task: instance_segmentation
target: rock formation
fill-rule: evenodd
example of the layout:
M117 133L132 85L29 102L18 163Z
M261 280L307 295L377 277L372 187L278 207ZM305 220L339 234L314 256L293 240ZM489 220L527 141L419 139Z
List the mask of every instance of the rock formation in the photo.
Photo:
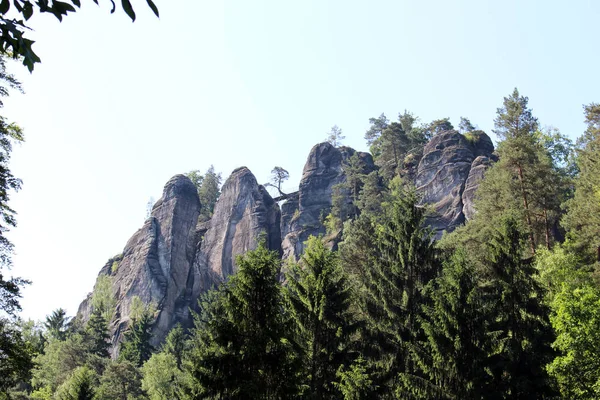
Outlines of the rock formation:
M113 357L117 353L122 334L130 322L131 305L134 297L139 297L144 304L152 304L157 310L153 331L152 344L156 346L163 341L170 329L178 323L189 327L191 323L190 308L196 309L198 298L202 292L223 281L225 277L235 272L235 256L256 247L259 239L263 235L270 249L280 251L280 213L277 205L246 167L235 170L223 186L221 195L215 206L214 215L209 222L199 222L200 203L196 188L188 178L177 174L166 183L162 197L154 206L150 217L128 242L120 256L109 260L98 275L110 275L112 282L112 293L116 301L116 311L111 326ZM86 321L91 313L91 295L79 306L78 317Z
M224 184L202 243L194 264L203 276L211 276L221 281L236 271L235 262L235 257L256 248L261 237L266 240L267 248L281 252L280 215L279 207L273 200L264 187L258 184L255 177L248 168L244 167L235 170Z
M129 325L132 301L137 296L146 304L153 304L157 309L153 331L153 346L161 343L170 329L178 322L187 327L191 324L190 309L197 309L198 296L236 272L235 257L258 246L259 240L264 240L269 248L277 251L285 258L298 258L304 250L304 243L310 235L326 234L323 220L331 210L334 187L346 181L344 165L354 154L358 154L364 175L376 169L370 154L358 152L348 147L335 147L328 143L322 143L313 147L305 165L298 192L287 195L280 207L246 167L235 169L223 186L210 221L199 220L200 204L196 187L186 176L176 175L166 183L162 197L153 207L151 216L126 244L122 254L110 260L100 271L100 276L110 276L112 283L112 293L116 301L116 310L111 326L113 357L117 353L122 334ZM423 195L423 202L431 204L435 212L428 220L439 238L443 230L452 230L473 215L474 194L486 168L494 161L492 141L482 132L471 132L464 136L454 130L437 134L425 147L416 172L415 184ZM85 322L92 312L91 294L79 307L78 316ZM331 235L330 246L335 247L341 235ZM348 195L345 201L352 202Z
M310 235L318 236L325 233L324 219L331 211L333 187L345 181L345 175L343 169L344 162L350 158L356 151L348 147L333 147L328 141L314 146L311 150L303 170L303 174L300 182L298 194L288 200L282 207L282 246L284 258L292 257L297 258L303 251L305 242ZM359 152L359 156L364 166L364 172L367 173L375 169L371 154Z
M418 168L415 183L417 189L423 196L422 203L431 205L433 213L426 221L432 227L439 240L444 230L449 232L465 222L466 218L472 218L474 194L486 168L494 157L493 153L494 149L493 144L488 135L480 131L470 132L465 136L453 130L436 134L425 147Z
M124 249L119 261L110 260L99 274L110 275L112 279L112 293L117 302L115 315L111 325L113 344L118 344L122 333L129 323L133 297L139 297L144 304L153 304L158 311L153 330L153 345L159 345L173 325L179 322L186 323L189 319L188 305L193 294L191 290L197 277L192 268L194 253L194 235L200 209L200 204L196 188L188 178L182 175L176 175L167 182L160 200L153 207L151 216L137 232L129 240ZM89 316L92 309L89 298L80 307L78 315L85 321Z

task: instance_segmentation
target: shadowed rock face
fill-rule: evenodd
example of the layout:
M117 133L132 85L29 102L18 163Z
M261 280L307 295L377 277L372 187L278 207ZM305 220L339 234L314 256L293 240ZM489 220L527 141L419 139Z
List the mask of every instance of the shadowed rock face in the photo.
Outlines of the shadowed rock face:
M344 162L352 156L356 151L347 147L337 148L326 142L314 146L311 151L305 164L299 188L298 197L290 199L282 206L282 249L284 258L293 257L297 259L304 249L304 243L310 235L318 236L326 232L323 222L324 217L331 211L333 186L345 182L346 178L343 169ZM358 152L359 156L363 163L366 173L375 169L371 154Z
M200 204L196 188L188 178L182 175L176 175L166 183L162 198L154 205L151 216L131 238L123 250L122 258L114 272L110 261L102 270L100 275L110 275L113 283L112 289L116 304L116 313L111 325L112 341L114 345L113 354L124 330L130 321L132 299L137 296L146 304L154 304L158 312L153 329L152 345L157 345L162 342L171 328L178 322L187 325L190 319L188 306L194 281L197 277L191 267L194 256L194 236L200 209ZM91 312L90 301L83 301L78 314L83 320L87 320Z
M222 187L221 194L217 203L207 231L202 242L195 264L201 275L211 277L212 283L221 281L236 271L235 257L256 248L261 237L265 238L268 249L281 252L280 215L279 206L273 200L264 187L258 184L255 177L248 168L243 167L235 170ZM203 286L202 291L209 288Z
M474 214L473 203L475 191L483 176L485 169L490 165L494 148L490 138L484 133L480 131L473 132L468 139L457 131L451 130L439 134L433 137L425 147L418 168L415 183L417 189L423 196L422 203L431 205L434 212L426 221L432 227L439 240L444 230L450 232L470 218Z

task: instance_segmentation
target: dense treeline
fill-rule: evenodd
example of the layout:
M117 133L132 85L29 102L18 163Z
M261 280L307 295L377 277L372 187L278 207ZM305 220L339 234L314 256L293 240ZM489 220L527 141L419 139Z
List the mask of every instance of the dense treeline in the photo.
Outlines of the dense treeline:
M329 250L322 239L311 237L299 262L280 263L279 255L261 246L237 259L238 273L200 299L200 310L192 329L173 328L161 348L150 347L150 331L155 313L153 305L137 304L117 359L111 359L108 332L113 305L105 290L96 291L90 321L69 320L62 309L54 312L43 324L4 322L1 332L14 332L13 353L1 352L0 386L8 399L286 399L290 398L345 399L399 398L414 399L592 399L600 397L600 292L598 277L600 244L600 104L584 106L587 131L574 145L556 130L541 130L525 98L515 90L498 110L494 129L499 138L498 159L488 171L478 190L475 217L464 226L435 243L424 221L430 210L422 204L411 181L427 139L453 127L447 118L423 125L409 112L400 113L398 122L390 122L385 115L373 119L366 135L379 170L365 175L356 156L347 160L347 182L338 188L327 224L331 234L343 234L338 251ZM463 117L458 128L472 141L481 133ZM206 177L219 181L211 169Z

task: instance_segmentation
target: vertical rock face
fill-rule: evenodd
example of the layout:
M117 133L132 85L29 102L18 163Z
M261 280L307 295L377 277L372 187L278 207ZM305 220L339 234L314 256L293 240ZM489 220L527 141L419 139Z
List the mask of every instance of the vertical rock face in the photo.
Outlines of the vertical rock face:
M356 150L346 147L337 148L326 142L313 147L306 162L299 187L298 198L289 199L282 207L284 216L281 230L283 234L282 245L284 258L293 257L297 258L303 251L305 242L310 235L317 236L326 232L322 221L331 211L333 187L338 184L345 182L346 178L343 169L344 162L354 154ZM358 153L367 173L375 169L371 155L367 153Z
M440 238L444 230L451 231L465 222L465 218L473 216L473 206L474 194L486 168L490 163L494 149L490 138L484 133L480 131L471 132L465 136L456 131L452 130L438 134L425 146L422 159L420 160L415 181L416 188L423 196L422 203L431 205L434 211L427 221L436 234L436 238Z
M243 167L234 171L224 184L218 201L194 265L202 276L211 277L212 281L221 281L236 271L235 257L248 251L256 248L262 235L266 241L268 248L281 252L280 215L279 208L265 189L257 183L256 179L249 169ZM209 289L205 286L202 290Z
M189 299L192 295L191 289L197 277L191 267L195 252L194 245L195 228L198 220L200 205L196 187L188 178L182 175L176 175L168 181L164 188L163 196L154 206L150 217L140 229L129 240L123 251L121 260L103 268L101 274L110 275L112 279L112 293L117 302L115 316L111 326L115 353L122 332L129 324L132 300L136 295L146 304L153 304L158 311L153 330L153 345L159 345L173 325L179 322L186 324L190 318L188 309ZM80 307L79 314L85 321L90 313L90 304L87 300Z
M359 156L365 175L376 169L370 154L358 152L348 147L337 148L328 143L322 143L313 147L306 162L298 192L288 195L281 208L246 167L235 169L223 186L210 221L199 221L200 205L196 187L186 176L176 175L166 183L162 198L154 205L151 216L131 238L120 255L108 261L100 272L100 276L110 276L112 283L112 294L116 300L116 310L111 326L113 357L117 353L122 334L129 324L133 298L138 297L146 304L153 304L156 310L152 344L156 346L162 342L171 328L178 323L189 327L191 323L190 309L196 309L200 294L221 282L236 271L235 257L257 247L262 237L270 249L278 251L285 258L298 258L304 250L304 243L310 235L325 234L324 217L330 213L334 186L346 181L344 166L347 160L355 154ZM415 181L424 203L431 204L436 213L427 220L439 238L444 230L452 230L472 216L474 195L485 171L495 159L492 142L484 132L471 132L463 136L454 130L437 134L425 147L418 166ZM79 308L78 316L85 322L91 314L91 293ZM329 244L336 247L340 235L330 235ZM351 202L350 196L345 194L347 202Z

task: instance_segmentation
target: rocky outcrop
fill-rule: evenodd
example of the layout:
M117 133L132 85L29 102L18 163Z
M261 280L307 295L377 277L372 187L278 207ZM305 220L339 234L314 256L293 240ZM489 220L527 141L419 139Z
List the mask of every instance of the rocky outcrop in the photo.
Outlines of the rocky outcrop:
M326 142L317 145L312 148L305 165L299 187L298 198L289 199L282 207L282 225L281 230L283 234L282 242L283 258L291 257L298 258L303 251L305 242L310 235L318 236L325 233L324 219L331 211L333 187L338 184L345 182L346 177L343 168L344 164L356 151L348 147L335 147ZM371 155L367 153L357 152L364 168L363 172L367 173L375 169Z
M465 222L466 218L473 216L473 203L475 191L493 157L493 144L491 139L482 131L469 132L465 136L456 131L452 130L436 134L424 148L423 155L419 163L415 184L422 197L422 203L431 205L433 212L426 221L432 227L438 240L444 231L451 231Z
M279 207L273 200L264 187L258 184L255 177L248 168L243 167L235 170L222 187L221 195L215 206L214 213L211 219L194 264L201 276L209 278L207 283L219 282L236 271L235 257L256 248L261 237L265 240L268 248L281 252L280 215ZM207 286L199 288L206 291Z
M474 203L475 199L475 194L480 182L483 179L485 171L491 166L496 157L480 155L472 162L470 171L466 181L462 195L463 211L466 220L472 219L475 213Z
M253 174L246 167L235 170L223 186L221 195L215 206L214 214L210 221L199 221L200 203L196 187L187 177L180 175L173 177L165 186L162 198L155 204L150 217L128 242L120 256L109 260L100 272L100 276L109 275L112 282L112 294L116 302L116 310L111 326L114 357L117 353L122 334L130 323L132 301L136 296L145 304L151 304L156 310L152 342L156 347L162 342L171 328L179 322L184 326L191 326L190 309L197 309L197 302L200 294L221 282L236 270L235 257L257 247L258 242L262 236L270 249L281 251L280 214L278 206L264 188L258 184ZM84 321L88 319L92 310L91 295L79 306L78 317Z
M129 324L132 301L137 296L144 304L151 304L158 310L153 328L152 344L157 345L162 342L169 330L178 322L187 324L190 319L188 307L194 294L191 290L197 277L192 267L195 250L195 231L200 209L200 204L196 187L188 178L182 175L176 175L168 181L164 188L163 195L152 209L151 216L137 232L128 241L119 260L110 260L101 271L100 275L110 275L112 282L112 292L116 302L115 316L111 324L113 348L114 355L122 333ZM80 306L79 315L85 321L91 312L90 302L86 301Z
M154 205L150 217L130 239L120 255L109 260L100 272L100 276L110 276L116 308L111 328L114 357L123 333L129 324L133 299L137 297L145 304L152 304L156 310L152 344L158 346L176 323L191 327L190 309L196 309L200 294L222 282L237 270L235 257L256 248L260 240L265 240L267 247L280 253L283 258L299 258L309 236L325 234L324 218L331 212L334 187L346 181L345 166L356 153L362 174L367 174L376 169L370 154L358 152L348 147L335 147L328 143L322 143L313 147L306 162L298 191L279 198L282 209L246 167L236 169L224 184L210 220L199 220L200 204L196 187L186 176L176 175L166 183L162 198ZM431 204L435 213L427 219L439 238L444 230L450 231L472 217L475 192L486 170L495 159L492 142L484 132L471 132L463 136L454 130L437 134L425 147L420 162L415 158L415 181L424 203ZM78 317L85 321L89 318L92 308L90 295L80 306ZM329 247L336 248L342 232L334 232L328 236ZM341 191L345 203L352 203L347 188Z

